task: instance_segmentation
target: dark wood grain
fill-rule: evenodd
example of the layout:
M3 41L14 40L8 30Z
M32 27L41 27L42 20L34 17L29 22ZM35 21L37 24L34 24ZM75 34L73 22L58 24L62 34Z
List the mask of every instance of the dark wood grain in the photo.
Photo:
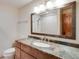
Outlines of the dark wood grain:
M21 42L19 43L21 43L21 47L19 48L16 46L15 45L16 51L15 59L62 59L58 57L44 52L35 48L32 47ZM27 43L27 42L26 41L26 43ZM17 44L18 46L18 43Z
M37 49L25 44L21 43L21 50L25 52L27 54L37 59L62 59L58 57L53 55L49 54Z

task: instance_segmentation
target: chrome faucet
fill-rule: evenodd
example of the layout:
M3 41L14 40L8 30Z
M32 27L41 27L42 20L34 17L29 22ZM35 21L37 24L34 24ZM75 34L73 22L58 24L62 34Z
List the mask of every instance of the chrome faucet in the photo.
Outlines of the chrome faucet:
M47 39L45 35L41 40L42 42L46 42Z
M47 39L45 35L43 39L45 42Z
M41 40L42 42L46 42L49 43L51 41L45 37L47 36L44 36Z

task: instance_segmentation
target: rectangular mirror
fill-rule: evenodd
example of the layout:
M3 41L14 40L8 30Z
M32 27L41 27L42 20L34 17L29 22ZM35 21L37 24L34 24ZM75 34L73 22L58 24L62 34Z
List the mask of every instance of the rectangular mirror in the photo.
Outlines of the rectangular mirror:
M34 34L48 36L58 37L70 39L76 39L76 2L72 2L70 3L65 5L64 7L60 8L56 8L52 10L49 10L45 12L38 14L34 14L36 13L31 14L31 33Z

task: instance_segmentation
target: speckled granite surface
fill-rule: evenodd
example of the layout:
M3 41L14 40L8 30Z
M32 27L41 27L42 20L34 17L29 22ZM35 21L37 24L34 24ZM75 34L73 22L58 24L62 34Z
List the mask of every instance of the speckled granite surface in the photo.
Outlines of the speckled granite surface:
M22 43L30 46L37 49L49 54L57 56L63 59L79 59L79 48L76 48L67 46L54 43L49 42L51 43L45 42L43 42L51 45L51 47L49 48L44 48L33 45L33 42L42 42L42 41L31 38L27 39L25 39L17 40Z

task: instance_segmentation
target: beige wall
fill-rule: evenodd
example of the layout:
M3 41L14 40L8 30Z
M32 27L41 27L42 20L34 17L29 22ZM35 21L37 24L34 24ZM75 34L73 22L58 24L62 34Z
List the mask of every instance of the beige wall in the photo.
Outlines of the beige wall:
M17 24L18 14L18 10L15 8L10 6L4 5L0 5L0 53L5 50L11 47L13 42L17 36Z
M32 11L34 6L36 6L40 4L43 3L43 0L38 1L38 0L34 1L29 4L23 7L23 8L21 8L21 10L20 10L20 19L19 20L21 22L22 21L23 22L18 24L19 27L18 28L19 30L18 34L19 34L19 38L24 38L27 37L30 34L31 35L30 33L30 19L31 19L31 16L30 15ZM51 38L52 40L60 40L60 41L66 41L66 42L77 43L79 44L78 42L79 42L79 23L78 23L79 22L78 16L79 16L79 8L78 7L79 7L79 0L77 0L77 12L76 13L77 13L77 19L76 19L76 37L77 39L76 40L69 40L70 39L56 38L56 37L48 37L48 38ZM73 0L66 0L66 2L73 1ZM37 35L35 35L36 37ZM23 23L24 22L24 23ZM41 37L41 36L40 37Z

